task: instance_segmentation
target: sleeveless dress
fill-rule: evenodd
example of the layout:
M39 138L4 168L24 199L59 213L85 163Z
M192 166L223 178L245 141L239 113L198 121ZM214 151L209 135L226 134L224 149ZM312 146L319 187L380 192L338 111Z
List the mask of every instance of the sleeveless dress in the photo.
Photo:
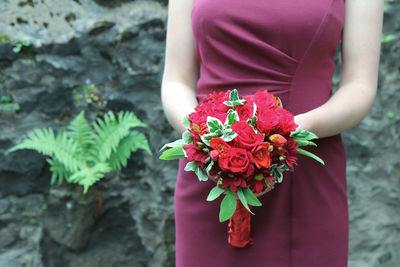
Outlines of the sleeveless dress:
M241 266L290 267L347 267L348 251L348 212L346 187L345 154L340 134L317 140L318 147L306 147L325 161L324 166L309 158L300 155L294 172L285 172L283 183L275 185L275 189L261 197L262 206L252 208L255 215L251 217L253 245L242 248L231 247L227 242L227 222L220 223L218 219L219 207L222 197L212 202L207 202L206 198L211 188L215 186L213 181L199 182L193 172L183 171L188 160L180 159L175 192L176 267L230 267ZM224 91L236 88L241 96L265 89L281 98L284 107L294 114L302 113L318 107L329 99L332 89L331 82L335 67L333 59L337 46L341 39L344 20L345 0L282 0L278 1L264 0L194 0L191 16L196 55L200 68L200 75L197 84L197 97L200 102L205 95L213 91Z

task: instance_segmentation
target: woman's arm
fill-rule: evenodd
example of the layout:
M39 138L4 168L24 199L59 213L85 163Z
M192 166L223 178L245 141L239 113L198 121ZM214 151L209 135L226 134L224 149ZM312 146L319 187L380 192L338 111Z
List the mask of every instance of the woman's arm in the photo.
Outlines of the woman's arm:
M384 0L346 0L346 7L342 46L342 62L341 81L339 89L326 103L319 107L303 114L296 116L295 120L301 128L310 130L320 137L325 137L337 134L354 126L360 122L368 113L373 103L376 94L382 26Z
M193 0L170 0L168 10L168 18L166 44L165 62L164 71L161 88L161 94L164 111L170 123L178 132L182 133L185 129L182 124L185 116L193 111L197 103L195 95L195 89L198 78L198 64L196 60L194 42L191 24L191 13Z

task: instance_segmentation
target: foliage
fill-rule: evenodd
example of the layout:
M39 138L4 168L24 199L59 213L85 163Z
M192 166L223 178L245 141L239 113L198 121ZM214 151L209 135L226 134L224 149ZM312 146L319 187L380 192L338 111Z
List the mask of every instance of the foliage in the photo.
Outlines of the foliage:
M79 115L72 120L66 131L60 130L56 135L52 128L39 129L35 129L19 144L10 149L9 152L21 149L30 149L35 150L49 157L47 161L50 165L50 169L52 173L51 184L55 183L58 178L60 184L64 179L70 183L77 183L83 186L85 194L88 191L89 187L104 177L106 173L126 166L131 153L141 149L151 153L146 137L143 133L130 129L134 127L146 127L132 112L126 112L122 111L118 113L117 118L112 112L106 113L103 120L99 118L90 126L84 115L84 110Z
M395 112L389 111L387 113L387 117L392 120L393 123L397 123L395 122L400 121L400 115L398 114L393 113Z
M19 104L17 103L13 103L13 100L11 95L9 91L7 89L6 95L0 95L0 111L8 111L19 110L20 108Z
M28 38L21 39L15 38L11 38L10 41L11 45L13 45L14 46L13 51L15 53L19 53L21 50L23 46L28 47L31 45L30 39Z
M90 80L87 80L85 85L84 83L80 88L75 89L73 95L75 103L76 102L81 102L86 104L84 105L89 105L99 110L98 113L101 116L103 116L105 112L105 108L108 100L104 100L104 99L101 93L96 87L95 85L90 82Z
M392 41L397 37L393 34L387 34L389 35L382 34L381 41L382 44L387 43Z

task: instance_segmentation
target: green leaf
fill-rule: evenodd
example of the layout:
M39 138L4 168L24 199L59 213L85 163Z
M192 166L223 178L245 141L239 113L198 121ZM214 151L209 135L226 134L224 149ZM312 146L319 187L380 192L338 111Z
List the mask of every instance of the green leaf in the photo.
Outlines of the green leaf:
M97 133L94 148L96 148L97 152L99 156L99 161L104 162L108 159L113 151L115 151L118 145L122 139L130 133L130 129L134 127L143 127L147 126L137 118L133 112L123 112L118 113L118 118L111 112L106 114L103 120L99 118L96 121L93 125Z
M190 123L189 118L189 116L187 115L184 117L183 126L188 129L189 128L190 128L191 121Z
M207 173L199 166L197 166L197 170L196 168L195 172L198 177L199 181L207 181L209 179Z
M279 106L282 107L283 107L283 105L281 99L279 97L275 97L277 98L279 102Z
M220 188L217 184L215 187L211 189L208 196L207 197L207 201L212 201L219 197L224 191L224 189Z
M89 157L91 148L95 143L95 135L87 120L86 120L84 115L84 111L81 111L70 123L67 127L69 131L68 134L70 138L76 140L78 144L78 148L77 152L82 156L80 157L87 159L92 162L96 161L97 157L93 159Z
M298 142L298 146L317 146L314 142L305 140L294 140Z
M237 138L237 133L234 132L230 129L227 130L226 129L221 137L224 141L228 142L233 140L236 136Z
M237 112L232 109L230 109L228 115L224 124L225 127L229 127L230 126L235 122L240 120L240 119Z
M207 122L208 128L211 134L217 131L218 130L223 130L223 126L222 122L218 119L210 116L207 117Z
M208 173L209 173L214 165L214 161L212 160L211 160L207 167L205 171Z
M223 131L215 131L217 132L202 135L200 138L201 138L202 142L208 146L210 146L210 140L213 138L221 137L223 135L222 132Z
M173 147L169 149L164 151L159 158L163 160L172 160L179 159L185 156L185 155L183 151L183 146L176 146L178 147Z
M318 139L318 136L311 132L307 130L302 130L298 127L296 130L296 131L290 133L290 136L294 137L295 140L307 140Z
M229 97L231 101L234 101L239 100L238 92L237 89L233 89L230 93L230 96Z
M176 140L176 141L165 144L159 151L161 151L169 147L171 148L179 146L183 146L184 145L184 141L181 139L180 139Z
M77 183L83 186L84 188L84 194L86 194L90 186L91 186L99 180L102 179L107 172L111 171L111 167L108 164L104 163L99 163L94 166L89 168L85 168L73 174L68 180L70 182Z
M198 167L196 163L194 162L188 162L185 167L184 170L187 171L195 171L197 168Z
M232 103L233 108L237 107L235 106L240 106L245 104L247 102L243 99L238 100L234 101Z
M193 138L188 130L184 131L186 132L183 132L182 136L183 144L188 145L186 144L191 144L193 142Z
M61 184L63 180L70 176L71 174L65 167L62 163L54 159L48 158L46 160L49 164L50 166L50 170L52 174L51 179L51 183L52 185L56 183L57 179L58 181L58 183Z
M225 101L222 103L229 107L233 107L233 105L232 101Z
M243 189L239 187L237 191L237 196L238 194L239 199L244 207L253 215L255 214L250 210L250 208L248 206L247 200L242 190Z
M219 219L220 222L223 222L231 218L235 212L237 203L235 195L230 191L228 191L225 196L221 202L220 208Z
M243 188L243 193L246 199L248 204L254 206L262 206L262 204L254 194L249 188L245 188L244 190Z
M208 180L208 176L206 172L199 166L194 162L188 162L185 167L184 170L187 171L194 171L195 173L198 177L199 181L206 181Z
M127 166L127 161L130 157L131 153L136 151L139 149L145 150L147 152L152 155L151 151L147 142L147 140L144 134L140 132L136 131L132 131L131 134L123 138L117 148L110 156L108 162L112 169L120 169Z
M277 179L277 183L281 183L283 180L283 176L282 171L284 170L282 170L278 167L276 165L272 165L270 166L271 170L271 176L275 177Z
M324 161L320 158L314 154L305 150L301 149L302 148L297 148L297 151L301 154L312 158L322 164L325 165Z
M396 38L397 37L393 34L390 34L386 35L382 34L381 41L381 43L386 43L390 42Z
M67 170L73 172L77 171L83 167L84 163L81 158L76 155L78 149L78 145L76 141L69 138L65 132L60 130L57 134L57 136L55 136L53 129L49 128L44 129L35 129L31 132L28 135L21 143L9 149L8 151L11 152L22 149L28 149L35 150L47 156L53 157L53 159L56 159L63 164L64 164Z

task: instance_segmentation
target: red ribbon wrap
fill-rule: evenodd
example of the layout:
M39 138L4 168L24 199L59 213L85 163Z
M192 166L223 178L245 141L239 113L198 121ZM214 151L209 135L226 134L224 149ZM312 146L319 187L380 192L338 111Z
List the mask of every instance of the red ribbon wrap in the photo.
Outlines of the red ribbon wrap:
M233 246L242 248L249 244L253 244L253 240L250 235L251 229L251 215L242 204L238 198L237 200L237 204L235 212L229 221L228 228L228 243Z

